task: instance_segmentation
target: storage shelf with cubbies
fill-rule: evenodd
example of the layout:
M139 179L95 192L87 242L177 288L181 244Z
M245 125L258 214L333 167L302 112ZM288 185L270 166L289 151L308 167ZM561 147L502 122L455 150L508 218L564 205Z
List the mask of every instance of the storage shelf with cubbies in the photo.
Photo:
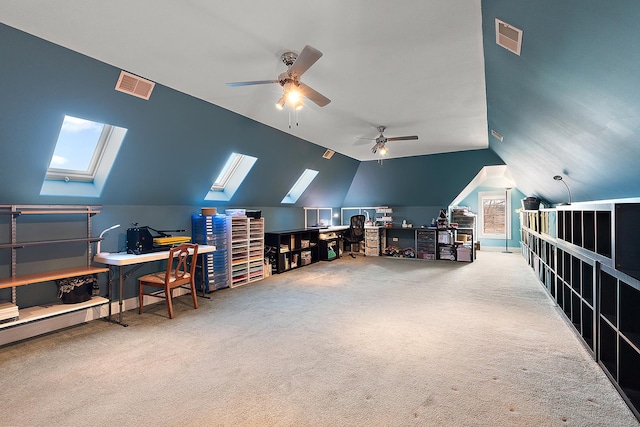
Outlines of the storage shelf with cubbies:
M540 211L525 211L521 213L522 254L548 292L571 323L587 348L608 376L636 416L640 420L640 338L640 269L638 265L640 249L635 241L640 231L640 203L592 203L566 206Z

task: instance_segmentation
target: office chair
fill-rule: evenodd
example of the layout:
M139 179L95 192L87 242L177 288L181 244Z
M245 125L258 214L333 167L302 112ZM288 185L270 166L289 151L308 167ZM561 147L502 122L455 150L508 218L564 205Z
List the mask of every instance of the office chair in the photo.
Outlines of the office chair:
M353 251L353 244L357 243L360 244L360 242L364 241L364 231L365 215L357 215L351 216L350 221L350 226L348 230L344 233L343 237L350 246L350 257L355 258Z
M194 309L198 308L195 284L195 273L198 245L189 243L183 243L178 246L171 248L169 254L167 262L167 267L165 271L145 275L138 278L139 302L139 314L143 313L143 299L144 295L148 295L163 298L165 297L170 320L174 318L174 314L172 301L173 289L188 285L191 291ZM161 291L156 291L149 293L144 292L145 287L161 288Z

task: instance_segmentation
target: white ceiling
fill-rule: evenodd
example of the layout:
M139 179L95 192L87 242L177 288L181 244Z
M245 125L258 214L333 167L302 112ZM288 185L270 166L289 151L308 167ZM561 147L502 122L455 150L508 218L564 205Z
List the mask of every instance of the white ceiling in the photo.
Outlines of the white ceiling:
M390 141L388 158L487 148L488 141L481 17L481 0L334 0L314 1L184 0L178 1L134 0L90 1L82 0L3 0L0 4L1 22L159 83L251 118L257 121L359 160L371 160L379 158L370 151L373 142L362 138L376 138L378 125L387 125L385 136L419 135L419 141ZM291 130L287 110L279 111L273 106L283 92L278 84L237 87L227 87L226 82L274 79L287 68L279 59L285 50L300 51L307 43L325 54L301 77L302 81L333 101L322 109L307 100L296 127L293 112Z

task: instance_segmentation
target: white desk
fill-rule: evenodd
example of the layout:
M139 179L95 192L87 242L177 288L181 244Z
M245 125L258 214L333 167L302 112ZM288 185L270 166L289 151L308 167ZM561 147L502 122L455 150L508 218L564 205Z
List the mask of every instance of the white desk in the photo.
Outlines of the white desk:
M123 283L126 278L144 264L150 262L165 260L168 258L169 250L165 251L153 252L150 253L137 255L124 252L116 253L105 253L95 255L93 261L96 263L104 264L109 266L109 274L108 283L110 290L110 296L113 296L113 276L111 267L117 268L118 273L119 293L119 317L118 322L123 326L129 326L122 323L123 293ZM215 246L198 244L198 255L212 252L216 250ZM125 274L123 274L123 266L134 266ZM109 304L109 309L108 320L111 321L111 304Z
M346 230L350 228L348 225L341 225L337 226L331 226L319 229L319 233L326 233L333 232L342 231Z

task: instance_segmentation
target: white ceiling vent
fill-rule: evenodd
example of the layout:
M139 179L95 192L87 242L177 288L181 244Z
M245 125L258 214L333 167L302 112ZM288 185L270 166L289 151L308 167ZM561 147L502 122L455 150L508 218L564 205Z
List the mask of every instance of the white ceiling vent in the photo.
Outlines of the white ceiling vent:
M134 96L148 100L155 85L153 81L146 80L125 71L121 71L121 73L115 88L118 91L124 92Z
M506 23L496 18L495 20L496 38L496 43L508 50L518 55L520 55L522 41L523 31Z
M327 149L323 155L322 157L326 159L330 159L334 154L335 152L333 150Z

